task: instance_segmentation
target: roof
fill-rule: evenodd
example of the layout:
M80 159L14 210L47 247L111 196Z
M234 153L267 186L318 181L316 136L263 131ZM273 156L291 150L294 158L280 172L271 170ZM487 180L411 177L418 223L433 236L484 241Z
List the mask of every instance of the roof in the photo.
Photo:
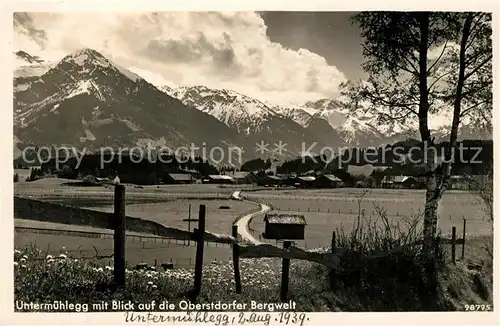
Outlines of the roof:
M234 178L232 176L226 175L211 175L207 176L211 179L216 180L230 180L234 181Z
M251 172L245 172L242 171L238 172L234 172L231 174L231 178L232 177L236 179L241 179L246 177L251 174L249 173Z
M400 183L405 182L410 180L414 180L414 178L410 176L395 176L393 180L395 181L393 182L397 182Z
M188 181L193 180L193 178L191 174L183 173L169 173L171 174L167 174L174 180L179 181L184 181L184 180Z
M317 180L316 179L316 178L312 176L301 176L297 178L303 181L309 181L309 182Z
M298 214L284 214L275 213L271 214L266 214L264 221L267 221L268 223L279 224L292 224L305 225L307 224L304 215Z
M465 179L463 176L459 175L451 175L450 178L451 179L459 180L464 179Z
M334 175L330 174L326 174L322 176L330 180L331 181L343 181Z

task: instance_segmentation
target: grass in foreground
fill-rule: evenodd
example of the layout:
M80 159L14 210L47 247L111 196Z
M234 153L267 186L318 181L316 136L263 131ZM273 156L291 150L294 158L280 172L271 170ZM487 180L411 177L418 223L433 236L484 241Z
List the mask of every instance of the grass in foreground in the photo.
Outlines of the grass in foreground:
M425 293L421 293L423 278L423 269L418 260L406 254L395 255L388 259L368 261L358 254L341 260L339 269L334 271L313 263L291 260L289 298L296 302L296 311L425 311ZM14 257L14 271L15 300L29 302L46 303L58 300L76 303L95 303L103 301L120 300L148 303L152 301L176 303L188 299L187 292L193 288L194 269L183 269L160 271L127 271L127 287L121 290L114 290L112 285L113 273L112 267L99 265L97 260L76 260L69 258L64 252L48 255L34 247L22 251L16 250ZM220 301L230 303L234 300L247 304L252 300L263 303L279 301L281 277L281 259L262 258L258 259L242 259L240 263L242 283L242 295L235 294L232 262L221 262L205 265L203 271L202 291L198 303L208 303ZM438 310L463 310L465 304L492 305L492 289L491 278L482 272L468 270L466 265L459 262L455 264L442 264L438 274Z

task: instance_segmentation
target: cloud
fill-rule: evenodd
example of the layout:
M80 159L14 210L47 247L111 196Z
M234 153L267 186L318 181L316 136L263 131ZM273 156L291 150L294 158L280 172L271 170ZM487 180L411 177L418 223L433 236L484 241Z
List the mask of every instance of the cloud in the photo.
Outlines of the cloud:
M31 37L37 40L41 53L33 53L59 59L63 54L85 47L94 48L121 65L151 71L176 85L194 85L203 84L209 87L233 89L264 100L279 102L288 101L295 103L327 97L337 96L339 83L346 80L344 74L335 67L328 64L324 58L306 49L292 50L270 41L266 34L266 24L259 14L252 12L229 13L225 12L98 13L18 13L15 17L15 45L33 52L33 43L26 49L26 39Z

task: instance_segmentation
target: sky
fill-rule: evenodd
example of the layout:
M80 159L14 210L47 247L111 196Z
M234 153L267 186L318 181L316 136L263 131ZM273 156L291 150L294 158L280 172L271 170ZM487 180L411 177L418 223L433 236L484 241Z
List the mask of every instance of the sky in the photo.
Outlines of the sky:
M204 85L208 87L232 89L267 102L301 104L310 100L337 97L340 83L350 79L363 78L361 41L357 27L350 23L349 18L354 13L342 12L323 13L305 12L240 12L236 13L204 12L113 13L109 12L91 13L66 12L62 13L15 13L14 18L14 51L23 50L47 60L58 60L65 55L83 48L93 48L115 62L134 71L152 83L173 86Z

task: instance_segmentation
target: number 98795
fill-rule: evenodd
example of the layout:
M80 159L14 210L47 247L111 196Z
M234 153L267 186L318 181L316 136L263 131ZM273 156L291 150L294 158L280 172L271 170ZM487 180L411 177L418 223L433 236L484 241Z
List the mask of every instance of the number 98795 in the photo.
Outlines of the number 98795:
M464 310L467 311L490 311L492 310L491 305L470 304L465 304L464 306Z

